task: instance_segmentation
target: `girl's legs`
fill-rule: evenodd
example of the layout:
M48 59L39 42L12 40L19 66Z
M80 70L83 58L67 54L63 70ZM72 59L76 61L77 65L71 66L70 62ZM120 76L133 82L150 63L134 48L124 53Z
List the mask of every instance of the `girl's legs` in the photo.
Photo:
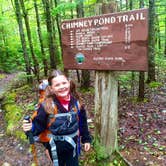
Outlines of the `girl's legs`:
M76 166L80 165L78 163L78 155L76 152L76 155L77 156L73 157L73 147L68 143L64 141L60 141L59 143L59 140L56 144L58 159L59 166ZM49 158L52 160L51 148L49 143L48 142L45 146L47 150L48 156L50 156Z
M67 153L63 153L63 156L62 154L58 156L58 158L59 166L78 166L78 156L77 154L74 158L73 155L72 153L71 155L72 152L69 153L71 154Z
M79 165L78 162L78 155L74 156L76 157L71 156L70 158L66 160L66 166L78 166Z

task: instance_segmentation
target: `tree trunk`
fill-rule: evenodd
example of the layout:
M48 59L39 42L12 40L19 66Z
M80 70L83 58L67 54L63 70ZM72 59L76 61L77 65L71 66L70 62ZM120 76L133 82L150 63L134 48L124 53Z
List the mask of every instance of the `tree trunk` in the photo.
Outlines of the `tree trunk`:
M143 101L144 99L144 91L145 87L143 86L145 86L144 81L145 77L144 79L145 75L144 72L139 72L139 90L138 101Z
M50 14L52 27L52 31L53 35L52 35L54 43L55 48L56 46L56 29L55 24L56 26L56 21L55 17L52 16L52 14ZM59 64L60 63L58 55L58 49L57 51L58 46L55 50L55 56L56 64ZM51 0L49 1L50 13L52 11L54 7L54 3L53 0Z
M81 88L86 88L86 89L90 87L90 71L88 70L82 70L81 79ZM83 1L79 1L78 5L77 3L77 9L76 7L77 11L77 17L79 18L84 17L84 10L82 9L84 9L83 5ZM77 77L78 79L79 81L79 77ZM78 71L77 74L79 74Z
M27 50L25 37L24 33L22 20L20 8L19 2L18 0L14 0L15 10L16 17L18 24L19 28L19 32L22 46L24 59L25 61L26 72L28 77L27 76L27 81L30 83L32 83L32 78L28 76L32 75L31 74L31 70L30 61Z
M60 49L61 55L60 59L62 59L62 41L61 36L60 23L60 16L58 16L58 13L55 17L55 20L58 32L59 41L60 45ZM57 7L57 0L54 0L55 7Z
M166 56L166 16L165 18L165 41L164 52L165 58Z
M128 0L124 1L126 2L126 10L128 10Z
M72 18L74 18L73 15L74 17L74 12L72 8L71 10L71 14ZM70 0L71 4L73 1L74 0Z
M39 79L39 65L36 57L34 52L32 40L31 36L31 32L29 22L28 14L26 9L25 8L24 1L22 0L20 0L20 4L23 12L23 15L25 23L27 33L29 45L33 61L34 67L33 65L34 69L34 73L37 78L38 81Z
M142 8L144 7L144 0L140 0L139 3L139 7Z
M134 87L135 83L135 74L132 70L131 75L131 93L133 98L135 95L135 85Z
M132 72L131 75L132 73L131 80L131 87L132 95L134 98L135 94L135 85L134 87L135 83L135 73L133 70ZM131 0L129 0L129 9L132 10L133 8L133 1ZM127 11L127 8L126 9Z
M131 11L133 8L133 0L130 0L129 3L129 7Z
M158 48L160 51L162 48L161 43L161 39L160 34L161 36L160 28L158 15L156 18L156 19L157 28L156 26L157 31L158 36L157 34L156 39L156 40Z
M121 11L123 7L122 2L122 0L120 0L119 4L120 2L120 11Z
M57 64L56 63L56 56L55 45L53 29L51 16L50 9L50 1L48 0L42 0L44 8L46 19L46 23L48 35L49 50L50 58L50 63L51 69L56 69Z
M88 89L90 86L90 71L88 70L82 70L81 75L81 88L83 88ZM79 77L77 77L78 79L79 82Z
M149 0L149 45L148 43L149 47L149 52L148 50L149 57L148 59L149 63L148 78L147 82L150 83L150 82L155 81L155 35L156 37L155 33L156 35L155 30L155 16L156 18L155 11L155 0Z
M143 101L144 100L144 96L145 84L144 79L145 81L145 73L143 72L139 72L139 90L138 94L139 92L138 97L138 101ZM140 8L143 8L144 6L144 0L140 0L139 4Z
M116 76L116 72L106 71L96 71L95 74L95 138L99 139L100 143L105 147L107 153L111 156L112 152L116 151L118 146L117 139L118 119L118 82ZM107 11L106 9L113 10L115 11L117 7L116 3L112 2L110 2L112 3L107 5L109 6L104 5L104 8L103 7L101 8ZM104 10L103 10L104 14L105 14Z
M59 38L61 47L62 49L62 45L61 40L62 42L61 37L61 32L59 22L59 18L57 14L56 16L56 21L58 30ZM54 0L55 6L56 8L57 6L57 0Z
M37 26L37 30L39 39L41 52L43 65L44 67L44 75L47 76L48 74L48 65L45 52L44 49L44 47L42 37L41 28L39 14L38 9L37 2L38 1L34 0L34 5L36 16Z

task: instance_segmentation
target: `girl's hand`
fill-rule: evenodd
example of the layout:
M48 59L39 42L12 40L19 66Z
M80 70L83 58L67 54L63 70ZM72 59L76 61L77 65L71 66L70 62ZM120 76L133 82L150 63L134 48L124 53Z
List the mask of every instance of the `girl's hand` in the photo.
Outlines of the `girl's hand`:
M85 143L84 145L84 149L86 152L89 151L91 146L90 143Z
M30 120L30 122L27 120L23 120L23 125L22 125L24 133L25 132L30 131L32 128L32 120Z

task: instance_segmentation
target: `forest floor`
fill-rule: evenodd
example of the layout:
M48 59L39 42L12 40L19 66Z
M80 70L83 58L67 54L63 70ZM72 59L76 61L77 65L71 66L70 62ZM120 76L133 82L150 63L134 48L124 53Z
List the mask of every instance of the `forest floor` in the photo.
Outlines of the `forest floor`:
M121 90L119 97L119 120L118 141L120 153L134 166L166 166L166 127L166 85L164 85L151 93L147 91L146 94L147 102L138 102L134 101L126 91ZM7 136L5 132L6 124L4 117L4 110L0 110L0 165L5 166L31 166L33 158L30 149L28 142L23 142L19 140L12 136ZM94 133L94 111L94 94L90 91L91 92L82 93L81 97L85 104L88 112L88 118L90 122L89 126L92 134ZM18 97L16 102L23 104L33 103L35 95L33 91L24 93L23 91ZM38 155L39 165L44 165L49 166L51 165L44 152L43 148L40 144L36 144L37 153ZM9 83L16 75L6 75L6 77L0 80L0 89L3 89L3 86Z

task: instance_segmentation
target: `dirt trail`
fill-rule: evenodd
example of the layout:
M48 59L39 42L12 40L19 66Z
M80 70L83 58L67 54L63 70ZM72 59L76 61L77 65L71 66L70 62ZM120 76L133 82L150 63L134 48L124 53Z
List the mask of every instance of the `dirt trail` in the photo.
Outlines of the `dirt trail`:
M0 166L31 166L31 165L33 162L33 157L31 153L30 147L28 142L26 143L21 142L14 137L12 136L7 136L5 132L6 125L4 117L4 110L3 110L0 108L0 151ZM5 76L4 78L0 80L0 94L2 100L2 96L6 94L5 93L9 87L13 80L17 75L17 73L13 74L5 74ZM40 165L44 165L49 166L49 162L45 155L44 150L41 145L37 144L36 144L38 155Z
M17 74L15 73L13 74L3 74L5 75L3 79L0 79L0 96L2 97L4 92L8 89L8 87L13 79L15 78Z

